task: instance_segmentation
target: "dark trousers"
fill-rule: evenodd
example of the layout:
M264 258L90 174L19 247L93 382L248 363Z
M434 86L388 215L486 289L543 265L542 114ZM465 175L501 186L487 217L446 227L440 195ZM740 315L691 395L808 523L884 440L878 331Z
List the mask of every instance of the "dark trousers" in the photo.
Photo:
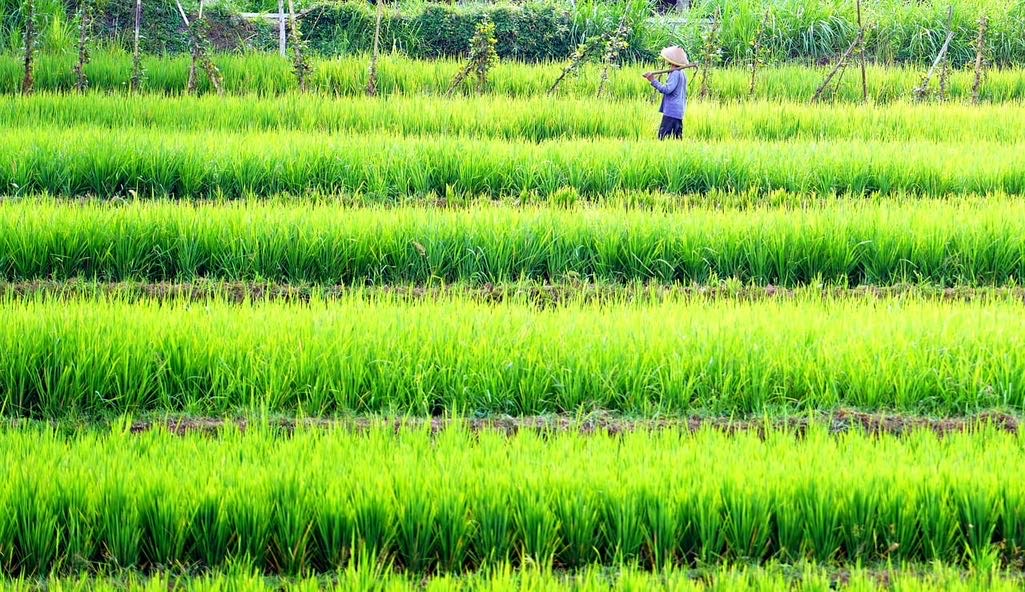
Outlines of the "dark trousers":
M683 123L682 119L665 116L663 116L659 130L658 135L659 140L663 140L667 138L682 139L683 131Z

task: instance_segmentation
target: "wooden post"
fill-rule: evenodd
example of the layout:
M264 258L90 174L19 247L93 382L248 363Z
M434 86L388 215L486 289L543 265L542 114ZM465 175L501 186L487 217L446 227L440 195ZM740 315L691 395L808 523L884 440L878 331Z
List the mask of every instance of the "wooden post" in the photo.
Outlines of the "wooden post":
M142 75L140 45L140 33L142 14L142 0L136 0L135 7L134 37L133 50L133 73L131 81L131 91L140 91Z
M282 57L286 57L287 54L286 37L285 12L284 7L284 0L278 0L279 14L278 12L279 35L279 52Z
M984 15L979 19L979 26L976 47L975 76L973 87L973 104L979 104L980 100L982 79L983 79L985 64L985 41L988 24L988 17Z
M188 29L192 46L192 61L189 76L187 92L194 92L196 88L196 74L197 64L201 63L208 75L210 82L218 94L223 94L220 72L207 55L204 45L204 40L200 38L200 33L190 23L186 14L179 0L175 0L177 8L182 19ZM200 0L197 21L197 26L202 18L204 4L204 0Z
M26 0L26 12L24 37L25 41L24 70L24 75L22 89L22 93L26 95L32 94L34 90L34 65L35 39L35 4L34 0Z
M857 0L857 14L859 30L859 49L861 70L862 88L862 96L863 102L867 102L868 93L867 86L867 80L866 67L864 25L862 21L861 0Z
M749 98L753 98L756 90L756 75L761 55L762 38L764 34L764 30L768 24L771 9L767 9L763 18L756 32L755 38L752 43L751 78L749 92Z
M712 68L718 65L721 57L721 50L718 39L719 28L721 21L721 7L717 9L707 30L704 37L704 46L703 67L701 70L701 82L699 94L699 98L704 99L708 96L710 89L708 82L708 77Z
M945 57L942 62L941 72L939 77L940 97L941 101L946 99L949 76L949 70L950 62L949 58ZM946 28L948 33L948 38L952 38L953 34L952 22L953 14L953 8L952 4L949 8Z
M186 92L193 93L196 89L196 64L198 57L198 45L192 30L192 26L179 0L175 0L178 11L186 27L189 31L191 50L191 62L188 76Z

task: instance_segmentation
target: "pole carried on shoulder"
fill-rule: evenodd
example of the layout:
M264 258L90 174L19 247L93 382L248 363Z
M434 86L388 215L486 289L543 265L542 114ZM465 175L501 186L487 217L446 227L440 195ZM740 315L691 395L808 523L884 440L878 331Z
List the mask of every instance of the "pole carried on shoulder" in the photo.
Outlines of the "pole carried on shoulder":
M659 75L666 74L678 69L696 69L700 66L696 63L692 63L685 66L657 71L651 72L651 74L655 75Z

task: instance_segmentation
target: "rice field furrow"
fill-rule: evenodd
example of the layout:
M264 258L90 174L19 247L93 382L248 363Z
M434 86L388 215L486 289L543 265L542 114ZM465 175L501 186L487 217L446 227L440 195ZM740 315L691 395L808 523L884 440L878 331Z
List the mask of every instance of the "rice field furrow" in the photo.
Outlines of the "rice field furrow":
M491 565L485 572L466 575L442 574L428 577L387 572L378 562L366 561L347 569L325 575L298 577L264 576L238 566L200 575L171 570L145 575L82 577L55 576L42 580L26 578L0 581L0 590L7 592L45 592L51 590L66 592L149 592L171 589L187 592L293 592L377 590L392 592L508 592L520 590L543 590L553 592L671 591L676 592L819 592L823 590L847 590L861 592L882 592L896 589L919 592L1018 592L1023 582L1019 572L991 574L939 563L926 566L913 565L845 568L807 563L792 566L784 563L765 567L739 566L692 569L678 567L648 571L634 567L612 568L592 566L578 573L535 566L520 568L507 564Z
M9 282L0 280L0 298L12 299L41 297L68 298L106 296L129 302L149 300L164 301L189 300L196 302L215 300L237 303L268 301L303 303L313 300L334 300L356 294L371 297L388 296L399 300L428 301L441 297L458 297L485 302L512 302L527 303L543 308L592 302L613 305L626 302L701 301L733 300L750 301L824 298L874 301L903 297L927 300L977 302L1025 300L1025 288L1014 286L979 286L963 285L948 287L924 283L910 283L849 287L833 284L814 284L798 287L749 285L730 279L713 282L667 284L655 281L632 281L621 283L608 281L588 282L570 279L560 282L520 280L481 284L475 282L365 285L319 284L302 282L244 281L198 278L188 281L130 281L105 282L76 277L67 279L40 279Z

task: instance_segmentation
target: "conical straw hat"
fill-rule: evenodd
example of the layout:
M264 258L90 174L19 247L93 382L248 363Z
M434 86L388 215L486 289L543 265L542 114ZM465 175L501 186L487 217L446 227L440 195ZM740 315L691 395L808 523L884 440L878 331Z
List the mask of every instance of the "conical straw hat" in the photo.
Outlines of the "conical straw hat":
M663 49L660 53L661 57L672 65L683 67L689 65L690 62L686 53L683 49L677 46L671 46Z

